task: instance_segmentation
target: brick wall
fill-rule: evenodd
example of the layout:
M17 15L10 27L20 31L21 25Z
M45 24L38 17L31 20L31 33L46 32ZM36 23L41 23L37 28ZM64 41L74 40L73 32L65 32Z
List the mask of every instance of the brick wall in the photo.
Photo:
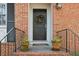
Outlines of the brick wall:
M69 29L70 29L77 33L79 32L78 27L79 29L79 19L78 21L79 17L79 4L72 4L68 3L70 4L62 4L62 8L58 10L56 9L55 4L52 4L52 11L53 17L52 15L53 24L51 24L55 27L53 28L54 30L54 34L57 33L55 32L66 28ZM28 4L27 3L25 4L20 3L22 4L15 4L15 24L16 28L18 28L23 31L27 33L25 34L28 34ZM16 34L16 37L20 37L19 36L23 34ZM70 41L71 42L70 45L72 45L71 39ZM63 40L65 38L64 36ZM63 35L65 36L64 33ZM18 38L15 39L17 40ZM18 43L17 42L17 44L18 44Z
M25 32L26 32L27 35L28 29L28 4L26 3L18 3L16 4L15 5L15 24L16 28L17 28Z
M26 33L26 37L28 33L27 32L28 32L28 4L27 3L24 4L24 3L17 3L17 4L15 4L15 27L18 28L19 30L16 30L16 44L17 46L16 47L18 47L20 40L22 39L23 33L22 31L24 31ZM15 44L11 42L11 43L3 43L1 44L1 54L2 56L6 56L6 55L12 55L15 49L14 48L15 48ZM20 31L21 30L21 31ZM17 49L17 48L16 48ZM14 50L13 49L14 49Z
M12 56L15 51L15 43L11 42L7 42L9 43L2 43L1 46L1 56Z
M75 3L77 4L71 3L73 4L69 3L70 4L66 3L64 4L62 4L62 8L58 10L55 8L55 4L54 3L53 9L53 13L54 17L53 15L54 19L53 17L54 21L54 32L55 32L62 29L67 28L72 29L74 32L79 33L79 4Z
M17 48L20 46L22 38L23 38L24 34L27 36L28 36L28 4L26 3L19 3L15 4L15 27L19 29L19 30L16 30L16 42ZM21 32L24 31L26 33ZM20 29L22 31L19 31Z
M71 3L67 4L69 3L65 4L62 4L62 8L58 10L55 8L55 4L51 6L54 8L52 8L53 10L53 17L54 21L53 19L54 23L54 35L56 32L57 31L67 28L65 29L70 29L76 33L79 34L79 4L75 3L77 4ZM73 33L68 33L68 38L69 36L68 41L70 43L67 43L68 47L69 48L73 51L74 49L75 51L75 49L79 51L79 41L77 36L75 37L71 34ZM61 34L63 35L63 40L65 40L64 37L65 39L65 34ZM75 42L76 44L74 47ZM74 38L75 38L75 39L74 40Z
M52 4L52 11L53 17L52 15L53 24L51 25L54 25L54 29L53 27L54 31L54 35L56 31L61 30L67 28L71 29L75 32L78 33L79 32L78 28L79 30L79 4L62 4L62 8L58 10L56 9L55 4ZM26 3L27 4L22 3L19 3L15 4L15 27L25 32L28 37L27 33L28 35L28 4ZM20 36L23 34L19 34L21 33L17 31L16 34L16 40L21 39ZM8 50L6 49L7 50L3 50L8 53ZM4 43L2 47L6 46L4 45ZM6 43L7 47L8 47L8 46ZM6 48L1 48L4 49ZM1 52L3 53L5 52ZM2 54L4 55L6 54ZM18 45L18 42L17 43Z

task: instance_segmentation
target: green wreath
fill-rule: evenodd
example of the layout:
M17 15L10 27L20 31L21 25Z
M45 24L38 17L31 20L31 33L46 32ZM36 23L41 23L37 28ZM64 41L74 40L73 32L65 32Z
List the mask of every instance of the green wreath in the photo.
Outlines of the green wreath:
M44 22L44 16L43 15L40 15L36 16L36 23L38 23L39 24Z

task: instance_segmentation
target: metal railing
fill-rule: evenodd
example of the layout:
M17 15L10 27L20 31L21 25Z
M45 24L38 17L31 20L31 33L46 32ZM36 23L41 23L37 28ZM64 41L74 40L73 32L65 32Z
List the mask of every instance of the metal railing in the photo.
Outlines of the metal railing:
M24 34L25 34L25 32L19 29L14 27L9 30L9 32L0 40L0 56L5 56L8 55L8 56L13 54L13 52L16 52L16 49L19 48L19 47L21 43L20 42ZM8 35L10 35L10 37L12 37L15 30L15 36L16 38L14 39L14 41L11 42L11 41L7 41L8 38ZM17 33L19 33L17 34ZM10 39L11 39L11 38ZM17 40L16 40L17 39Z
M75 55L75 56L79 55L79 38L78 34L69 29L65 29L63 30L57 31L57 35L61 36L62 37L62 41L61 45L62 43L62 48L66 50L65 51L69 53L71 55Z

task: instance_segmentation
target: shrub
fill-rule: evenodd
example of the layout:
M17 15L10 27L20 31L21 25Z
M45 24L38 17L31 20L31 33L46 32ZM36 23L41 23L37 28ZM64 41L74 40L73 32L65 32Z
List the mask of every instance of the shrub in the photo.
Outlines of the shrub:
M21 51L27 51L29 48L29 44L28 37L25 35L22 40L21 45Z

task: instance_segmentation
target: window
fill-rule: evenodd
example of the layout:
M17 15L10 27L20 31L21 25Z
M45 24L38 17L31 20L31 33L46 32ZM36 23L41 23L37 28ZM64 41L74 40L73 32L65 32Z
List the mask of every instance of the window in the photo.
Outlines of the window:
M6 4L1 4L0 2L0 25L6 25Z

